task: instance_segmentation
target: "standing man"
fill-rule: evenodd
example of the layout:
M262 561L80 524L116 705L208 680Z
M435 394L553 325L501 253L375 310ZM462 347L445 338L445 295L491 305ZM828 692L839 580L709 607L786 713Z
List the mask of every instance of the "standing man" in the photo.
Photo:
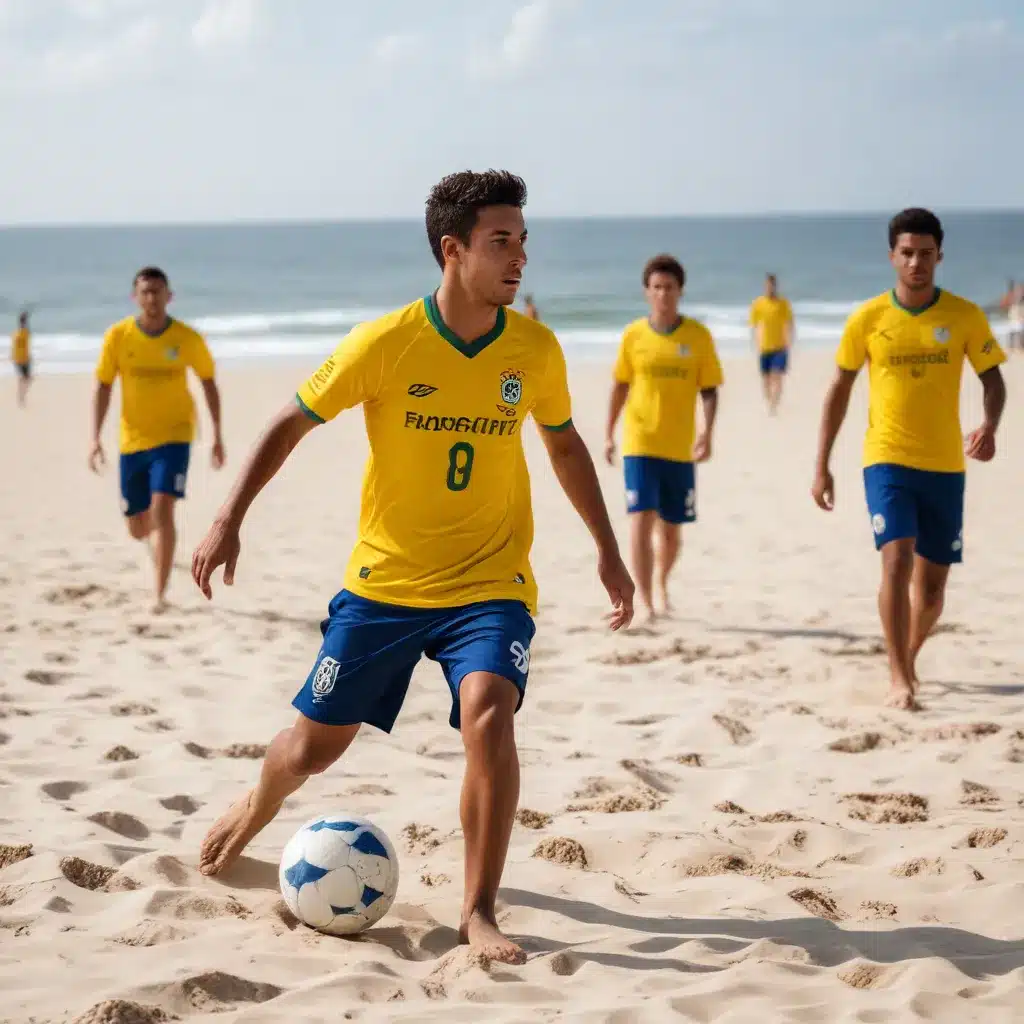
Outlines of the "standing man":
M896 272L895 288L863 304L848 320L837 354L837 372L825 399L812 497L824 511L834 508L834 484L828 461L845 415L855 378L866 361L869 365L869 424L864 447L864 479L868 510L882 569L879 609L888 650L891 684L888 705L915 711L919 686L915 660L941 615L950 565L962 561L965 470L964 454L985 463L996 455L995 437L1007 396L999 365L1006 360L983 311L971 302L935 287L935 271L942 258L943 230L938 217L925 209L907 209L896 215L889 224L890 260ZM959 416L961 372L966 358L983 383L983 425L963 439Z
M533 320L539 320L540 316L538 308L531 293L524 297L524 315Z
M17 403L20 407L25 407L27 394L31 384L31 355L30 350L31 336L29 326L29 316L28 312L21 312L18 319L18 327L12 335L11 344L11 359L17 379L16 389Z
M112 326L105 334L96 373L89 468L95 473L106 462L100 438L115 379L121 379L120 474L122 509L131 536L141 541L151 538L155 573L155 613L166 609L166 594L176 544L175 503L184 497L195 423L195 410L185 371L190 367L200 380L214 428L212 459L215 470L224 464L224 449L221 432L221 405L213 358L203 338L195 330L168 316L167 307L172 298L166 273L155 266L138 271L132 289L139 313Z
M299 713L293 726L278 734L268 749L259 781L209 830L200 852L200 871L211 876L225 871L311 775L325 771L345 752L364 723L390 733L400 711L414 668L423 654L441 666L451 695L450 724L461 731L467 760L460 807L465 846L465 882L460 939L491 959L522 963L525 952L498 929L496 902L519 795L519 766L513 723L527 684L538 587L528 559L534 533L529 478L520 435L528 414L538 423L555 475L596 542L599 575L612 604L611 629L627 626L632 618L633 585L622 562L590 455L572 423L564 356L551 330L511 310L526 262L525 183L505 170L450 174L432 189L426 204L426 235L443 275L437 291L350 333L263 432L193 561L193 577L209 599L212 573L223 564L225 585L233 584L244 515L304 436L344 410L361 404L371 450L363 482L359 533L341 591L329 604L321 648L294 705Z
M781 400L783 380L788 368L788 357L793 338L793 315L789 301L778 294L776 274L767 274L765 280L765 292L753 302L750 312L750 320L759 356L759 363L764 395L770 414L774 415Z
M614 460L616 423L624 408L623 464L627 505L631 523L631 554L638 593L651 621L657 616L652 590L656 572L660 607L666 615L672 610L667 583L681 547L681 524L696 522L695 463L710 459L719 388L724 378L711 334L703 324L680 315L679 308L685 283L685 270L673 256L662 254L647 261L642 278L650 314L626 327L616 361L607 422L605 456L610 465ZM700 395L704 420L699 435L696 430L696 403Z

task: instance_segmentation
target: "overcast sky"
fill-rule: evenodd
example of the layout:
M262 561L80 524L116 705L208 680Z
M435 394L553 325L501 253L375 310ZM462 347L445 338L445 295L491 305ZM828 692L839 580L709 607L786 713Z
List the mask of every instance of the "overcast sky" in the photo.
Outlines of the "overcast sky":
M891 209L911 202L950 207L1024 207L1024 0L453 0L0 0L0 223L174 221L419 216L429 184L453 168L505 166L527 177L532 215L665 214Z

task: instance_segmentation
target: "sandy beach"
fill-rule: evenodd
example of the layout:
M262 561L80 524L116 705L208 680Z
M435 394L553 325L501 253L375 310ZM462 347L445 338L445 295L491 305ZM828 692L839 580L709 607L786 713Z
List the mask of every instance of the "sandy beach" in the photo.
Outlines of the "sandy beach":
M765 416L752 360L728 361L713 463L699 469L698 524L686 530L670 623L609 635L589 537L559 490L533 431L527 431L537 524L533 559L542 594L527 700L517 720L524 788L501 898L501 923L530 953L523 968L478 963L455 943L462 878L458 804L462 753L439 668L424 660L392 738L366 730L339 766L300 790L225 880L203 879L195 867L205 829L255 777L264 744L294 717L289 704L317 653L320 619L338 586L354 535L365 441L358 412L311 434L255 507L246 526L236 583L207 604L188 578L188 562L256 433L315 362L222 372L229 467L215 475L204 440L195 448L168 615L151 617L145 550L129 541L118 512L114 423L108 423L106 475L87 472L88 376L40 378L23 413L14 407L12 379L0 395L4 485L0 493L0 1014L3 1024L141 1024L168 1019L221 1022L651 1022L1007 1022L1024 1020L1024 665L1020 644L1024 542L1017 497L1024 492L1024 362L1006 367L1010 401L995 463L969 466L965 565L954 570L944 621L922 658L924 712L911 715L882 708L887 681L875 603L878 574L859 474L865 404L862 380L836 452L837 511L821 514L808 497L821 395L832 369L828 354L798 352L780 417ZM369 815L391 835L401 856L402 884L392 913L357 942L321 936L291 919L277 892L278 852L301 821L334 810ZM577 427L599 455L609 377L606 365L571 365ZM619 468L599 467L622 543L627 535ZM980 416L980 385L966 373L965 430Z

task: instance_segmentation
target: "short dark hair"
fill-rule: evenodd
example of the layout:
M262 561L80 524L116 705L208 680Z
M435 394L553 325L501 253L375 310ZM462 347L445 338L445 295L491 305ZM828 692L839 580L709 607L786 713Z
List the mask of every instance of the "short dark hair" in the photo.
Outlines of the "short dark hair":
M27 325L29 320L29 315L28 311L20 311L18 318L19 326L23 327Z
M900 235L905 234L925 235L933 237L936 241L937 247L941 249L944 238L944 232L939 218L929 210L921 208L907 208L896 214L891 220L888 227L889 247L893 250Z
M133 287L137 286L140 281L159 282L168 287L169 281L167 274L160 268L156 266L146 266L137 271L133 280Z
M770 272L766 274L766 280L771 282L773 284L777 284L777 277L775 273Z
M490 169L483 172L463 171L447 175L431 189L426 202L426 232L431 249L438 264L443 269L445 263L440 241L445 236L451 236L468 246L480 209L495 206L511 206L522 210L527 200L527 188L523 179L507 171Z
M667 273L674 277L682 289L685 285L685 271L681 263L671 255L662 253L655 256L648 260L644 267L642 278L644 288L648 287L651 276L656 273Z

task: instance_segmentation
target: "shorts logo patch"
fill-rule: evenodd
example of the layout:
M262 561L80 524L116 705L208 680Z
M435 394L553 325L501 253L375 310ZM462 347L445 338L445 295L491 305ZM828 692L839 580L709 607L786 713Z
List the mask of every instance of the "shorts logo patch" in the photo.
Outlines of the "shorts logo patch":
M944 344L948 343L950 339L950 332L949 327L941 326L935 328L933 333L934 339L937 343Z
M502 403L509 406L514 406L518 404L522 396L522 375L520 371L514 370L504 370L500 376L500 391Z
M185 474L180 473L175 475L173 484L175 493L183 494L185 490L186 480Z
M627 506L631 507L638 503L639 497L639 492L634 489L626 489L626 496Z
M517 671L525 675L529 672L530 652L528 647L524 647L522 643L518 640L511 643L509 650L513 657L514 665Z
M691 488L687 490L684 501L686 510L691 513L695 506L695 490Z
M957 538L952 542L951 549L954 552L961 552L963 544L962 539L962 529L958 534Z
M880 514L876 514L872 516L872 529L876 535L880 536L885 532L886 526L886 521L884 516Z
M340 662L328 656L323 656L320 661L313 680L312 687L315 702L320 702L332 692L336 684L338 673L340 669Z
M678 352L679 356L686 357L690 355L690 348L689 344L685 342L678 343Z

